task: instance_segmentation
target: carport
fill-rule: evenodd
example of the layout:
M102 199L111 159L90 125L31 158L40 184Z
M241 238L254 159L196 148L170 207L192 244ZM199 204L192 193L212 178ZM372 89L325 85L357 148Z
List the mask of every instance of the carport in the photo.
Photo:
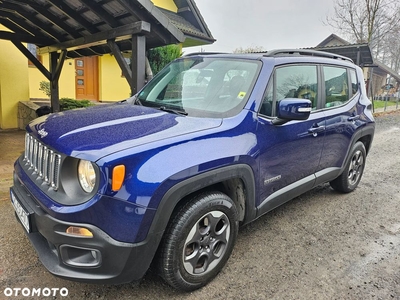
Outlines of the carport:
M334 34L332 34L313 49L333 53L351 58L354 62L356 64L362 68L369 68L367 80L367 92L369 97L373 98L374 94L386 81L387 74L397 82L397 87L400 83L400 76L393 70L373 58L370 47L368 43L358 44L352 44L342 39Z
M112 53L119 65L131 89L132 93L136 93L145 84L145 50L151 48L188 41L189 45L212 43L214 40L192 0L174 1L178 9L177 13L163 11L157 7L149 0L0 0L0 23L11 31L0 31L0 39L11 41L40 71L50 81L51 93L51 104L53 111L59 111L59 91L58 82L65 58L74 58ZM23 43L32 43L39 47L39 54L50 54L49 70L27 49ZM121 52L132 52L132 58L130 68Z

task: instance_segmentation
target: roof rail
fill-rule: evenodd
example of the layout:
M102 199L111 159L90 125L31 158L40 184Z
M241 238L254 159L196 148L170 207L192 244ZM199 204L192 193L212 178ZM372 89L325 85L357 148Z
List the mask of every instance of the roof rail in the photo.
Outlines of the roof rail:
M191 56L202 55L209 55L222 54L226 54L228 53L218 52L193 52L195 53L191 53L183 55L185 57Z
M282 56L295 55L302 56L300 55L311 56L325 57L327 58L338 59L348 61L354 63L353 60L347 57L340 55L328 52L314 50L302 49L281 49L279 50L275 50L269 51L263 56Z

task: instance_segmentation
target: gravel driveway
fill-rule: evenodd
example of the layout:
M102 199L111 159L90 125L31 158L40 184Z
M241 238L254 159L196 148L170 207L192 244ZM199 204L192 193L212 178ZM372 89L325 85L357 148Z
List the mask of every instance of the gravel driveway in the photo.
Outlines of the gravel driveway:
M49 299L237 299L400 299L400 111L376 117L377 126L372 149L368 157L364 176L355 192L348 194L340 194L332 190L328 184L320 186L242 228L232 255L225 268L214 281L202 289L189 294L179 293L171 289L155 274L148 274L139 285L129 284L118 286L93 285L70 282L51 276L42 266L21 227L16 221L8 197L7 185L11 182L12 164L4 165L5 153L0 155L0 189L0 299L7 298L4 290L18 288L68 288L68 297L58 295ZM0 149L8 146L4 134L0 133ZM18 146L21 152L23 146L20 140ZM23 141L23 133L18 133L19 137ZM14 160L19 152L14 152ZM14 299L25 297L8 297Z

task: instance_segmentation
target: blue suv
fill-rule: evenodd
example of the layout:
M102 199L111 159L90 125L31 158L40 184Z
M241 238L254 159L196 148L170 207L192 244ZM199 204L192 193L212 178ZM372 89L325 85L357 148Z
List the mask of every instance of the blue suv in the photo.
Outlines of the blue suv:
M213 279L226 263L235 244L239 225L248 223L293 198L321 184L329 182L333 189L345 193L353 191L360 182L373 138L375 125L364 83L363 72L350 59L329 53L303 50L280 50L259 54L199 54L184 56L168 65L136 95L119 103L52 114L38 118L27 126L25 153L15 162L14 183L10 190L10 197L18 218L44 266L53 274L70 280L115 284L140 280L152 263L167 283L180 290L189 291L203 286Z

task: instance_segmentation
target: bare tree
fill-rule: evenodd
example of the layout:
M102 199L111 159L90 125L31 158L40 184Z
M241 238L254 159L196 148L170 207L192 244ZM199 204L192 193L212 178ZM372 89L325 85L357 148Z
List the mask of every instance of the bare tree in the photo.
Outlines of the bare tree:
M387 35L393 33L394 29L400 24L400 20L399 16L400 10L400 4L398 0L335 0L334 5L334 15L326 18L326 23L338 30L353 42L360 43L369 43L373 51L375 57L380 56L382 49L382 42Z
M383 63L387 64L390 68L400 73L400 24L397 28L390 33L384 37L383 45L384 45L383 53L381 58Z
M233 50L233 53L250 53L265 52L264 48L261 46L254 46L256 47L252 47L244 48L240 47Z

